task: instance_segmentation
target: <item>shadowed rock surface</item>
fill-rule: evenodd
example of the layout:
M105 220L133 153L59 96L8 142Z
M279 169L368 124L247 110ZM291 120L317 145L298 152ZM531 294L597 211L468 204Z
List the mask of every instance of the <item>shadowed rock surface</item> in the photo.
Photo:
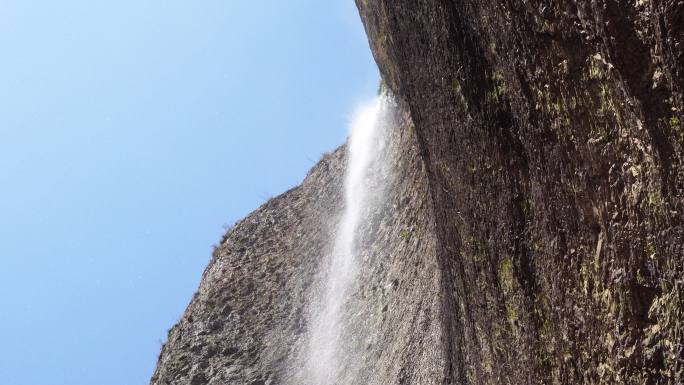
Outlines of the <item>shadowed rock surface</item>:
M388 86L407 102L416 128L434 202L438 258L443 279L445 338L449 369L443 382L462 384L609 384L680 384L684 381L683 320L684 298L682 204L684 186L682 104L684 5L683 1L532 1L358 0L373 51Z
M353 358L362 365L357 384L682 384L684 380L684 193L682 92L684 84L684 1L538 1L356 0L385 83L400 100L391 144L397 148L396 172L373 229L366 230L364 266L349 307L349 316L365 322L354 342L362 347ZM302 353L311 291L315 291L321 261L328 250L340 210L345 160L343 148L321 160L301 186L269 202L235 227L217 249L198 292L163 349L151 384L289 384Z

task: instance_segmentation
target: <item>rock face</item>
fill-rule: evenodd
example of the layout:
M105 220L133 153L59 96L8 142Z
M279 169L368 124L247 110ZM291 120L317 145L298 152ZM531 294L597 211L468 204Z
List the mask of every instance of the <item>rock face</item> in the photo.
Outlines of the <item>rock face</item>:
M502 384L564 383L681 384L684 380L683 200L684 194L682 91L684 71L684 1L614 1L360 0L359 5L375 56L387 84L406 101L417 131L433 201L440 272L443 278L445 340L449 368L444 383Z
M176 384L278 384L305 385L300 375L307 348L307 325L311 319L311 305L320 289L320 271L330 250L342 208L346 150L344 146L333 153L325 156L309 173L302 185L268 202L229 231L214 253L213 259L205 272L199 289L179 323L170 330L151 384L155 385ZM431 198L427 187L426 170L418 151L414 128L404 108L396 106L391 116L388 151L395 155L388 167L384 197L368 216L374 218L362 230L360 266L355 286L351 290L344 318L354 327L347 331L350 355L341 366L354 361L354 375L339 383L384 385L390 383L421 384L441 384L446 361L442 347L441 281L436 254Z
M365 231L363 265L348 313L362 323L365 333L355 337L360 373L351 384L684 384L684 87L684 0L627 1L356 0L386 86L399 98L391 142L397 156L385 203L374 213L379 219ZM327 156L311 171L302 185L267 203L227 233L204 275L200 289L163 348L152 384L293 384L305 345L309 303L342 206L341 191L346 160L344 147Z

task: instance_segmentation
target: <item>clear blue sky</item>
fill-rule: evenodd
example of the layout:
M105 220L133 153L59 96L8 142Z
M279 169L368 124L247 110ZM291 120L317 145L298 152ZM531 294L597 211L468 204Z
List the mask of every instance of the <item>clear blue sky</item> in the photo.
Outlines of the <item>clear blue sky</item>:
M375 95L379 78L352 0L189 0L0 0L0 385L145 385L152 373L161 343L190 300L224 225L233 223L270 198L299 183L318 158L344 141L348 117L358 103Z

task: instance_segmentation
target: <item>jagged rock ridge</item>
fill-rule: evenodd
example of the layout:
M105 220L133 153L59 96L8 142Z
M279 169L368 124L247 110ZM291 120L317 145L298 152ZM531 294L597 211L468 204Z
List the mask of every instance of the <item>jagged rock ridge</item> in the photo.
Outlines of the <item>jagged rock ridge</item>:
M302 185L268 202L229 231L219 246L205 272L199 289L179 323L170 330L151 383L155 385L170 384L301 384L297 376L305 358L307 324L310 320L310 303L320 289L319 270L332 244L338 217L342 210L342 193L346 155L345 146L325 156L309 173ZM396 107L389 124L393 129L388 145L398 157L389 165L393 177L387 180L384 199L369 216L376 218L361 229L363 250L356 284L352 289L345 317L357 330L348 340L353 346L357 383L381 385L389 382L437 384L445 370L441 326L440 278L436 258L430 197L428 193L425 168L418 154L415 131L403 108Z

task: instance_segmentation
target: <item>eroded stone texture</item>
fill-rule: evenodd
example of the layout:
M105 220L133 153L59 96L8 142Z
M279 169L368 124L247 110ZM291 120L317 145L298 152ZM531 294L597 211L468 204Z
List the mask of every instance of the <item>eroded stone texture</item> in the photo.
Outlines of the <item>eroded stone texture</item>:
M443 382L457 384L681 384L684 380L683 321L684 307L682 202L684 185L682 112L684 1L357 0L373 51L387 85L407 102L418 135L434 203L438 255L443 282L446 346L450 370Z
M684 171L683 167L684 125L682 113L684 4L681 0L645 1L407 0L356 0L385 84L398 96L397 129L391 137L398 154L386 204L373 213L379 219L365 229L363 266L346 315L357 322L361 330L348 341L357 346L353 359L361 367L352 384L678 384L684 383ZM234 227L217 249L198 292L163 349L152 384L291 384L302 358L309 314L307 310L341 210L345 156L342 148L320 161L302 185L271 201Z
M178 384L276 384L305 385L299 373L306 358L306 334L312 308L321 284L320 270L331 248L342 207L342 192L346 159L344 146L321 160L308 175L302 185L268 202L233 228L216 249L212 260L203 277L200 288L180 321L170 332L151 383L155 385ZM439 384L444 373L440 279L435 250L434 226L425 168L418 153L415 132L405 109L397 105L392 116L389 150L396 155L388 162L385 193L378 206L366 215L371 219L360 228L359 272L343 317L350 326L345 332L345 349L349 354L340 365L354 365L353 375L340 380L340 384L381 385L390 383L413 384Z

